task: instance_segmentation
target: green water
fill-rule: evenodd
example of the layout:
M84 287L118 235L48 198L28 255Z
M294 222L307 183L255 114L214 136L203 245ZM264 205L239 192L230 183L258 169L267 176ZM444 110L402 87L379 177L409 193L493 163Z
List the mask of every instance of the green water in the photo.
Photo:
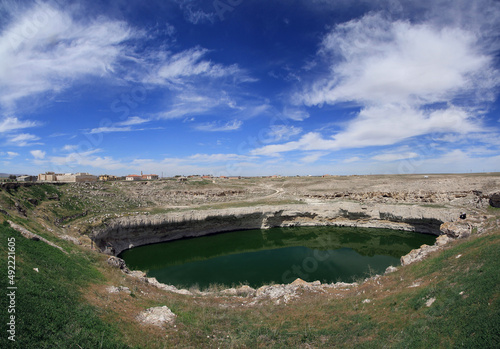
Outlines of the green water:
M372 273L381 273L390 265L397 266L401 256L424 244L433 245L435 236L384 229L374 229L335 227L297 227L295 228L276 228L265 230L251 230L226 233L143 246L124 251L120 256L130 269L147 271L148 277L156 277L160 282L186 288L196 285L203 289L213 284L223 284L229 286L244 284L256 287L272 283L289 283L298 278L308 281L320 280L327 283L340 281L349 282Z

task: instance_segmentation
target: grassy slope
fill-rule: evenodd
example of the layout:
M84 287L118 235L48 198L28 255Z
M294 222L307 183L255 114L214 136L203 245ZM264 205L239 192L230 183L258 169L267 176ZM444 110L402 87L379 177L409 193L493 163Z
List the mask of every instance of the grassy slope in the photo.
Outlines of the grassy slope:
M272 305L268 302L255 306L241 306L242 300L238 298L188 297L166 293L138 284L125 284L136 292L133 300L127 295L119 295L111 297L98 287L93 288L92 303L108 310L102 315L109 321L117 321L120 330L127 334L127 343L147 348L182 347L205 348L265 348L303 347L376 348L380 347L401 348L495 348L500 346L500 262L498 255L500 249L500 231L467 240L454 242L450 248L431 257L420 263L401 268L396 272L375 280L367 281L358 288L347 292L305 293L301 298L286 305ZM140 309L166 304L177 315L176 328L170 327L163 330L145 332L143 327L137 326L133 317ZM114 283L129 281L113 275ZM434 297L435 301L429 308L425 302Z
M14 237L16 244L16 302L16 343L8 341L6 333L8 298L3 295L0 299L0 309L2 328L0 348L123 348L128 347L120 342L117 330L99 318L100 311L81 301L81 289L90 283L103 281L95 266L97 260L89 258L90 254L76 252L66 255L60 251L39 241L28 240L9 227L0 224L0 254L4 260L0 265L0 285L3 294L7 288L7 267L5 262L7 258L7 237ZM32 268L39 268L38 273Z
M453 243L451 247L419 263L405 267L379 280L366 282L357 289L338 295L334 292L305 294L298 300L286 305L275 306L268 304L242 308L239 298L188 297L161 292L154 288L126 278L118 271L107 268L102 257L58 239L41 229L36 222L19 217L9 217L64 247L71 254L65 255L56 249L39 242L26 239L8 227L0 225L0 253L4 259L0 264L0 287L5 292L7 285L7 236L16 237L16 278L18 289L16 295L16 344L8 342L5 324L0 335L0 348L118 348L132 346L147 348L182 347L235 347L357 347L426 348L433 347L500 348L500 233L497 222L492 223L492 233ZM175 328L156 330L138 325L134 318L140 310L157 305L168 305L178 317ZM27 197L34 197L45 203L45 191L23 189L11 195L3 192L2 206L12 213L14 199L25 203ZM134 295L109 295L104 288L109 284L129 286ZM62 201L54 214L78 212L79 207L73 207L62 197ZM0 322L7 324L7 296L0 297ZM425 303L431 298L437 299L429 308ZM490 209L490 213L500 217L500 210ZM32 208L26 203L29 216Z

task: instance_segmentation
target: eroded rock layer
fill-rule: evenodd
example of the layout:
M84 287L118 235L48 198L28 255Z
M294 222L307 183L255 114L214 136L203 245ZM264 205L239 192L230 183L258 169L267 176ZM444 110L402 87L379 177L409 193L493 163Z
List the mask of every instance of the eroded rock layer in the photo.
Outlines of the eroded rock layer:
M367 205L351 202L339 202L319 205L294 205L251 207L196 211L189 211L152 215L141 215L111 219L93 231L93 239L97 246L104 252L117 255L126 249L147 244L169 241L187 237L196 237L221 232L255 229L264 229L276 227L305 226L352 226L372 228L384 228L411 231L439 235L441 223L457 220L460 214L459 209L451 209L427 208L415 205L393 205L373 204Z

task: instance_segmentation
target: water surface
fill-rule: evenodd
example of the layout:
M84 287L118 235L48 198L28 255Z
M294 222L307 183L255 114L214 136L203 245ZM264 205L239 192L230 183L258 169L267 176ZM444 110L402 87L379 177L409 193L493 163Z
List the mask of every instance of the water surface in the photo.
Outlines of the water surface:
M123 252L120 257L124 259L130 269L146 271L149 277L156 277L160 282L186 288L196 285L203 289L213 284L223 284L228 286L246 284L256 287L272 283L289 283L298 278L308 281L320 280L327 283L340 281L349 282L376 273L380 274L390 265L399 265L400 257L423 244L433 245L435 236L384 229L349 228L345 227L297 227L295 228L276 228L265 230L252 230L232 232L137 247Z

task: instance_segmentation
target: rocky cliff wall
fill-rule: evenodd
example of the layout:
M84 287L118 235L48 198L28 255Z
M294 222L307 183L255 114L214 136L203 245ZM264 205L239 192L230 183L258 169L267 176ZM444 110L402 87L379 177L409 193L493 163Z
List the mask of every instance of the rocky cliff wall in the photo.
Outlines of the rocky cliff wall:
M153 215L142 215L112 219L93 231L92 238L97 246L104 252L116 255L129 248L148 244L169 241L189 237L194 237L223 232L253 229L265 229L275 227L306 226L352 226L376 228L385 228L418 232L439 235L439 227L443 222L456 220L459 215L458 210L452 209L427 208L419 206L393 205L366 205L348 202L340 202L333 204L311 205L295 205L251 207L227 209L195 211L190 211Z

